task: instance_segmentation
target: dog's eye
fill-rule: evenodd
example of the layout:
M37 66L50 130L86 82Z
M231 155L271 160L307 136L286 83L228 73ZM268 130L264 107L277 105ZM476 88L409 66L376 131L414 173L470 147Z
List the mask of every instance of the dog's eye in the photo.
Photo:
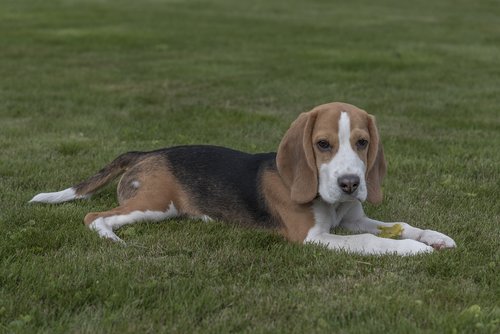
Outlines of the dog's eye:
M331 149L331 147L330 143L326 140L319 140L317 143L318 148L322 151L327 151Z
M361 139L356 142L356 147L359 149L363 149L367 147L368 143L368 141L364 139Z

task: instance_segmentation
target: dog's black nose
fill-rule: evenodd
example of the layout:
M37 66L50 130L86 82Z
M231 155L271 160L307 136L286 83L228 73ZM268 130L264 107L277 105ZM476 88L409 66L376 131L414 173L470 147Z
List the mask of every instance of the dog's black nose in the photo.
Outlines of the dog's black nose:
M360 178L356 175L351 174L347 174L342 176L338 178L338 184L344 193L351 194L355 192L358 188L360 182Z

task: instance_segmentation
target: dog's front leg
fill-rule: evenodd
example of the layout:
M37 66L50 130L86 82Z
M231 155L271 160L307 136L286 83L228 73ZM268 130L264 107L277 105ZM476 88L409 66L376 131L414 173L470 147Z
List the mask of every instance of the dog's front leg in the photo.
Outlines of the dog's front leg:
M394 237L399 237L402 239L412 239L433 247L435 249L452 248L457 246L453 239L442 233L431 230L424 230L412 226L406 223L399 222L395 223L387 223L368 218L364 213L362 206L360 202L355 202L342 219L340 226L352 232L367 232L378 236L385 228L394 228L398 223L402 229L393 229L399 233Z
M338 225L349 212L355 203L351 202L338 205L331 205L327 204L322 201L316 201L313 208L314 212L315 224L309 231L304 242L320 244L324 245L333 250L342 250L359 254L370 255L374 255L391 253L401 255L412 255L422 253L432 252L433 248L421 242L409 239L407 240L396 240L378 237L372 234L348 235L350 236L330 234L330 228Z
M411 239L403 240L397 240L381 238L371 234L364 234L344 236L345 235L336 235L324 232L319 234L307 236L309 237L304 242L324 245L333 250L343 250L349 252L365 255L379 255L386 254L409 255L415 255L421 253L433 252L433 248L422 243Z

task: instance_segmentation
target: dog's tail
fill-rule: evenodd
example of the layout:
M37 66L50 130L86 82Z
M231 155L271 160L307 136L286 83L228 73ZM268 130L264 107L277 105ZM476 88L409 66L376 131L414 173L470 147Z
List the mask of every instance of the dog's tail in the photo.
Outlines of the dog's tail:
M141 161L144 157L148 155L148 152L129 152L119 156L113 161L102 169L96 174L84 181L70 188L58 192L42 193L38 194L31 199L30 202L51 203L60 203L77 199L86 198L90 197L95 192L126 171L130 167Z

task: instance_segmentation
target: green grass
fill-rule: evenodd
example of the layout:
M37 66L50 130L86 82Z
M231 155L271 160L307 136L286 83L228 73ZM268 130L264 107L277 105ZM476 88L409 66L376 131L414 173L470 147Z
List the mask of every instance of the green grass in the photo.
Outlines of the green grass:
M249 332L308 333L496 333L500 330L499 279L500 207L500 100L498 92L500 73L500 11L497 1L324 1L230 1L157 1L2 0L0 10L0 332L29 333ZM347 101L376 114L390 167L384 187L386 198L382 206L365 206L368 215L385 221L400 220L448 234L456 240L458 249L408 258L392 256L366 257L328 251L320 247L289 244L276 234L218 223L178 220L157 224L137 224L117 231L128 243L127 248L100 239L81 224L86 212L107 209L116 205L113 186L91 200L55 205L27 205L27 201L37 192L61 190L87 177L123 151L146 150L178 144L209 143L255 152L275 150L283 133L298 113L329 101Z

